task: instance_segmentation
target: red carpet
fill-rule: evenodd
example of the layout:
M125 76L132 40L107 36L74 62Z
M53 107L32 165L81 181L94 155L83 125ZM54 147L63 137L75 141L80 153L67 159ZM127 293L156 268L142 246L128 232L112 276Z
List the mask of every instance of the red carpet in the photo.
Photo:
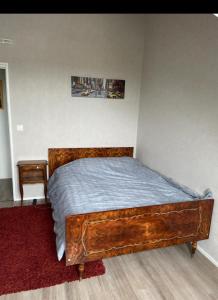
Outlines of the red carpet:
M51 207L44 205L38 205L36 206L30 206L7 208L0 209L0 295L50 286L79 279L77 266L65 267L65 258L59 262L56 255L55 240L55 235L53 232L53 222L51 214ZM84 278L105 274L105 269L101 260L94 262L90 262L85 264Z

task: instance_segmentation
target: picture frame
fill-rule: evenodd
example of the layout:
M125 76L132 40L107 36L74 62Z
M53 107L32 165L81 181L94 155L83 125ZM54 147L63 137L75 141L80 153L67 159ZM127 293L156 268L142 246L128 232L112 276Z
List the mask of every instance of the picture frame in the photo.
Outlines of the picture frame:
M125 95L125 80L115 79L96 78L92 77L71 76L71 93L72 97L79 97L94 98L115 99L124 99Z

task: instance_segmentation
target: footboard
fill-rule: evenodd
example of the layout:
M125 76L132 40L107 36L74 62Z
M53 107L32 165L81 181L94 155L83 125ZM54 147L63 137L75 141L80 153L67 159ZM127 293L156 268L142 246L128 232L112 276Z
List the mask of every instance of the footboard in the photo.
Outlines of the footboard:
M206 239L209 237L213 205L213 198L206 200L200 200L149 206L108 211L91 213L76 215L71 215L66 218L66 265L81 264L87 261L95 260L150 249L163 247Z

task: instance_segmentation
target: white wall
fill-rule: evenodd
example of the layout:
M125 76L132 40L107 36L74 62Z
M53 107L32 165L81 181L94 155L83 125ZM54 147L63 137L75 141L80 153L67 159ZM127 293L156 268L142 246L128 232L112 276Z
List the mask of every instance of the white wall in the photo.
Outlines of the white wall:
M136 146L137 124L144 37L142 24L144 20L143 16L137 15L85 15L0 15L0 37L6 37L14 40L14 45L0 46L0 62L7 62L9 66L9 74L12 117L12 125L14 148L14 159L13 166L17 175L16 162L21 159L46 159L48 147L91 147L114 146ZM115 100L76 98L71 98L71 75L91 76L126 80L126 91L124 100ZM24 197L30 197L42 196L42 185L36 187L27 185L24 190ZM16 132L16 124L24 124L24 132ZM20 198L18 189L15 190L15 198ZM17 177L15 184L17 186Z
M218 193L218 55L218 40L217 36L218 30L218 19L211 15L177 15L149 15L146 19L146 37L144 59L144 68L142 80L141 99L138 130L137 157L149 166L171 177L197 191L202 192L209 187L213 191L215 200L210 239L199 243L200 247L218 264L218 207L217 203Z
M10 153L9 134L8 117L7 106L6 91L5 70L1 69L0 70L0 78L3 82L3 109L0 109L0 179L12 178L11 177L11 168Z

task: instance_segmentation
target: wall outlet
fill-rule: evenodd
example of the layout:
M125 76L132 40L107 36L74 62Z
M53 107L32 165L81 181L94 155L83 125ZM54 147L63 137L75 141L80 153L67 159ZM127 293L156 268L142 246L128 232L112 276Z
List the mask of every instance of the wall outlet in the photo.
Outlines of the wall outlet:
M13 40L8 38L0 38L0 44L8 44L12 45L13 44Z

